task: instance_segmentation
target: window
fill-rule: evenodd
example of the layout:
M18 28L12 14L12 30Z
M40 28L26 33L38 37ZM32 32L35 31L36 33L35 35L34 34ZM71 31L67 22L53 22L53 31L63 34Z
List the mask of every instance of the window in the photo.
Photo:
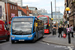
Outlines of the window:
M27 15L29 15L29 12L27 10Z
M11 10L12 9L12 5L10 5Z
M13 8L14 10L14 5Z
M17 7L15 7L15 10L17 10Z

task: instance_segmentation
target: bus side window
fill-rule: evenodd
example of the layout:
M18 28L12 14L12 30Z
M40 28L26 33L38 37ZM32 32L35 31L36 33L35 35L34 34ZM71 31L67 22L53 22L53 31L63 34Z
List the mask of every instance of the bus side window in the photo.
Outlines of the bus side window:
M41 22L40 20L38 26L39 30L43 30L42 24L42 20Z
M35 32L35 21L34 23L33 32Z
M36 32L37 27L36 26L37 21L35 19L34 23L33 32Z

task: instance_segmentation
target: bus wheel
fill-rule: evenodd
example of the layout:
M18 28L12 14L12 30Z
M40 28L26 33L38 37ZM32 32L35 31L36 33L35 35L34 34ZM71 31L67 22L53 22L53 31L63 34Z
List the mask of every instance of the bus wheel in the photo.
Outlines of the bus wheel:
M36 35L32 41L34 44L36 41Z
M12 44L16 42L12 40L11 41Z
M43 32L42 37L43 39L44 34Z

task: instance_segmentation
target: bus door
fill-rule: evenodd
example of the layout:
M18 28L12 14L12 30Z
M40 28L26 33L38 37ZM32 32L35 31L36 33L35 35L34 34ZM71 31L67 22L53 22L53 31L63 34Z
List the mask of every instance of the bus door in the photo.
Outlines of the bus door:
M42 20L38 20L38 28L39 38L43 36L44 30L44 22L43 24Z
M36 19L34 22L34 27L33 32L37 33L35 35L38 40L38 23Z

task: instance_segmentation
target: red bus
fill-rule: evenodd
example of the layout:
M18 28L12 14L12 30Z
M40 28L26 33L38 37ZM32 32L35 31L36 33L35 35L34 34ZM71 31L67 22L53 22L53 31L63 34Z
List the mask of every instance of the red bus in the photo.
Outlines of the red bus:
M48 17L50 16L45 15L41 15L37 17L38 19L44 21L44 33L51 33L51 31L49 30L51 30L50 26L51 22L51 18Z

